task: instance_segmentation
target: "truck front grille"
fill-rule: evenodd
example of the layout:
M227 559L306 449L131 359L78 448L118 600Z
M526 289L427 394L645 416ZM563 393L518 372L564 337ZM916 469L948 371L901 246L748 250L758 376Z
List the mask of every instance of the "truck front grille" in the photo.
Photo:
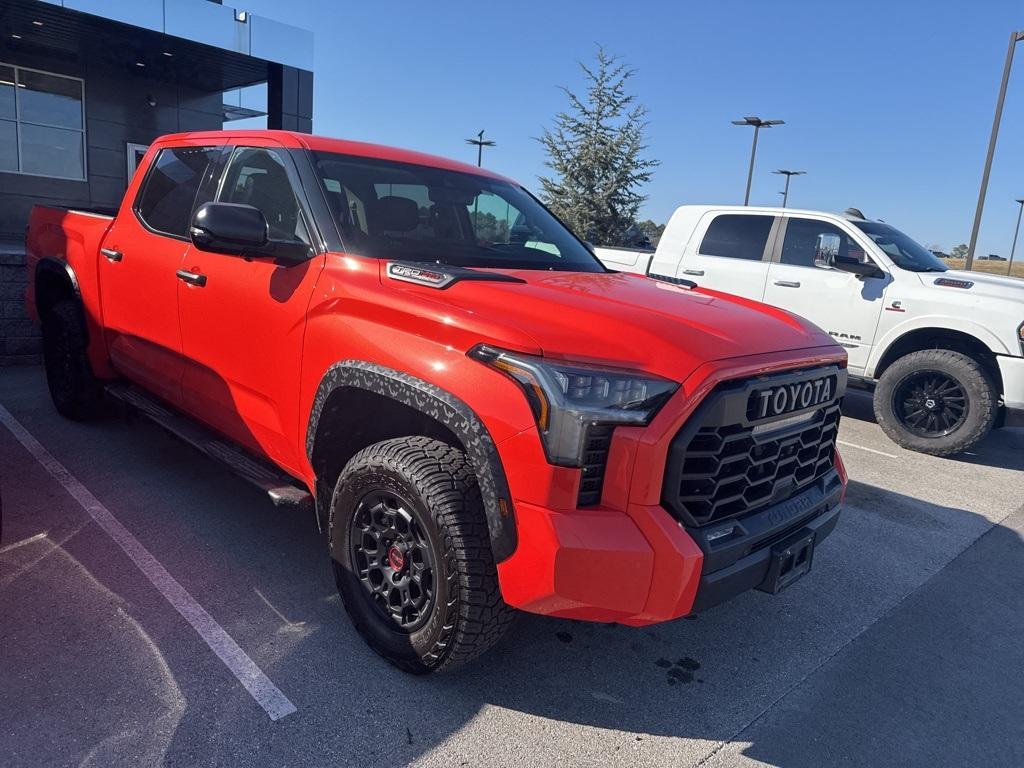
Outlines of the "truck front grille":
M765 381L730 383L712 393L675 438L670 451L663 491L663 503L687 526L700 526L751 513L789 498L834 470L835 445L840 417L841 395L845 387L845 370L836 379L836 392L831 400L796 414L751 421L749 404L755 402L756 388L766 386Z

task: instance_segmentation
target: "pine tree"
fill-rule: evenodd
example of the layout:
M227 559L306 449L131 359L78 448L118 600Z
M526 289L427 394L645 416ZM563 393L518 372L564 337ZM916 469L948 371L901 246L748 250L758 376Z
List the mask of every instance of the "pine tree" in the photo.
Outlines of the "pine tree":
M552 129L545 129L540 140L547 153L546 165L554 172L552 178L541 177L542 197L552 210L581 237L599 244L612 245L620 243L646 198L638 189L650 179L658 161L644 157L647 109L626 88L635 71L599 46L595 67L579 63L587 82L586 96L582 99L566 87L561 88L569 99L569 109L557 115Z

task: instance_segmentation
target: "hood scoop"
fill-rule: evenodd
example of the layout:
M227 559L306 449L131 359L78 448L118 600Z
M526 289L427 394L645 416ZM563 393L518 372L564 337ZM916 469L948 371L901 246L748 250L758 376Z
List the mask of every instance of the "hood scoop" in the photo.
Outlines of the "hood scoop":
M973 281L951 278L940 277L935 279L934 284L939 286L963 289L969 289L973 287L974 283Z
M386 264L386 273L391 279L441 290L445 289L459 282L474 281L525 283L525 279L497 272L485 271L447 265L429 265L419 262L405 262L393 261Z

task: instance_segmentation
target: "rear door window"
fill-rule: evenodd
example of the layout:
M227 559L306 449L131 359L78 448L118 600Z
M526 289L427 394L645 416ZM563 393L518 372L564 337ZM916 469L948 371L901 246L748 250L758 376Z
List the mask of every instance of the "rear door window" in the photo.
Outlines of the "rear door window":
M725 214L716 217L709 226L699 249L701 255L732 258L755 261L761 261L774 220L773 216L763 215Z
M159 152L148 172L136 201L135 210L139 218L151 229L159 233L183 239L187 239L187 232L196 201L197 194L208 170L220 151L220 147L177 147L163 149Z

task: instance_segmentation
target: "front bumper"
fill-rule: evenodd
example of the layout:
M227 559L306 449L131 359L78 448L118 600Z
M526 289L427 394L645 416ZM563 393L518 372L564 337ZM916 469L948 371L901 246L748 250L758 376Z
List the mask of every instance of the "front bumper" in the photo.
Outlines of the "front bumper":
M592 621L645 625L674 619L718 604L766 583L774 544L798 532L814 533L816 547L832 532L838 520L844 485L839 473L835 471L796 496L746 517L696 529L683 528L662 506L632 506L628 513L606 508L589 508L563 512L527 504L516 505L521 542L530 542L528 554L522 551L497 566L505 602L527 612ZM730 533L712 538L729 527Z
M841 507L842 481L834 474L786 501L745 518L689 532L705 553L704 567L691 611L697 612L719 604L751 589L765 588L773 553L773 545L798 532L813 533L815 549L835 529ZM736 527L732 534L708 542L708 537L731 525Z
M998 364L1003 385L1003 403L1005 410L1004 426L1024 426L1024 357L1001 355L996 358Z

